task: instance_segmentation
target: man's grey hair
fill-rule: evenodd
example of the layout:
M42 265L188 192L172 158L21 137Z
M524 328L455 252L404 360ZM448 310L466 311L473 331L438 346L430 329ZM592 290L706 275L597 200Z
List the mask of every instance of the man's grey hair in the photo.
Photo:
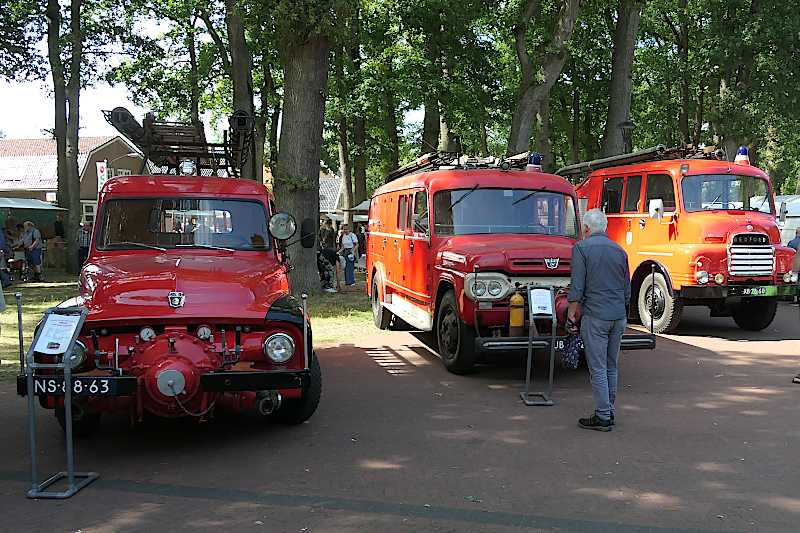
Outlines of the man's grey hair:
M608 224L606 215L599 209L595 208L587 211L583 217L583 223L589 230L589 234L592 234L600 232L605 232Z

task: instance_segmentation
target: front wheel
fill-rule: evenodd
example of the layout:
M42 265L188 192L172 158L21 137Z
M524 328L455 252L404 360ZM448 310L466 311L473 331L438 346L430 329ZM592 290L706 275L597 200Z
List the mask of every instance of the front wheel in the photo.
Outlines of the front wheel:
M380 295L377 276L377 274L373 276L371 295L371 301L374 324L378 329L385 330L388 328L392 320L392 313L383 306Z
M283 399L280 407L275 414L276 419L286 424L293 425L297 425L303 423L313 415L317 408L320 400L322 388L322 378L320 365L316 354L312 354L309 366L310 374L310 382L308 387L303 390L301 398Z
M449 290L443 297L438 307L436 328L439 353L447 370L455 374L465 374L473 369L477 356L474 345L475 337L474 332L461 320L459 315L454 292Z
M735 306L732 313L734 321L742 329L750 331L761 331L770 325L774 319L777 311L777 299L773 298L751 298L747 299L742 299L741 303Z
M654 333L661 333L673 331L680 321L683 307L682 301L670 294L669 287L665 278L660 272L653 275L648 275L643 281L639 289L637 299L637 307L639 316L643 325L648 329L652 325Z

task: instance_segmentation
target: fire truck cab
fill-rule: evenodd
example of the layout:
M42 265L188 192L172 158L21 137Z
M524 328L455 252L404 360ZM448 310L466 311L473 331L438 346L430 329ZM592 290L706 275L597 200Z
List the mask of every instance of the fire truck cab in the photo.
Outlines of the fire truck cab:
M588 175L576 189L583 209L601 208L608 216L608 235L627 251L632 275L632 312L648 326L652 322L656 333L674 330L680 321L683 306L709 306L712 316L732 316L739 328L750 330L763 330L773 321L779 297L789 297L797 293L797 275L791 268L794 250L781 245L772 188L766 173L750 164L744 146L734 163L722 159L718 153L659 147L568 167L557 172L565 176Z
M367 286L376 326L385 330L397 317L418 330L435 332L440 355L447 369L455 373L464 373L472 368L481 352L527 347L526 339L517 339L519 346L514 346L509 336L509 304L519 287L530 284L563 288L569 284L571 248L579 236L577 205L573 187L563 178L542 172L524 159L517 169L507 164L453 163L432 161L424 157L387 177L387 183L375 192L370 204L367 239Z

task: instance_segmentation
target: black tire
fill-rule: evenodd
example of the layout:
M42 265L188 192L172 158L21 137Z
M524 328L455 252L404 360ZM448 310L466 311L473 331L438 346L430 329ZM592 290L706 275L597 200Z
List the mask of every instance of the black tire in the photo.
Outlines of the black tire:
M655 275L647 275L640 286L637 297L637 310L642 324L649 329L651 325L651 314L650 309L651 297L654 291L656 297L653 315L653 329L655 333L671 332L677 327L681 319L683 304L681 300L671 295L667 281L661 273L655 273ZM655 291L652 289L655 282Z
M742 299L741 303L735 306L732 313L733 318L737 325L742 329L750 331L761 331L770 325L773 321L776 314L778 303L776 298L749 298L747 299Z
M74 437L87 437L92 435L99 429L101 418L101 413L97 412L89 412L79 403L73 401L72 408L72 417L73 421L72 425ZM66 415L64 407L55 407L55 416L63 431L66 431Z
M436 335L440 356L447 370L455 374L466 374L473 369L478 355L475 350L475 332L461 320L458 311L455 295L453 291L447 291L438 306L436 324Z
M371 299L373 318L376 328L383 330L387 330L392 321L393 314L383 306L380 297L377 274L373 276L371 295L370 293Z
M319 404L322 390L322 378L320 365L316 354L312 354L311 360L309 365L310 373L310 382L308 387L304 389L301 398L297 399L283 399L280 407L275 414L276 419L284 424L293 425L297 425L302 423L309 419L315 412Z

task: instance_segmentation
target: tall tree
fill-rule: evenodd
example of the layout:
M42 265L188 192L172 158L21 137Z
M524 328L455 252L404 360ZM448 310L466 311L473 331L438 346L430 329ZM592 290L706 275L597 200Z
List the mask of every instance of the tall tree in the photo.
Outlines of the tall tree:
M624 153L626 149L623 126L630 121L632 72L632 65L637 39L640 16L643 3L641 0L620 0L617 12L617 17L612 58L612 68L608 99L608 111L602 146L602 156L607 157Z
M522 5L513 30L514 44L520 70L520 76L507 149L509 155L529 150L532 128L536 113L541 107L541 102L549 97L550 90L557 80L567 58L567 44L572 34L580 5L580 0L563 0L554 31L549 38L544 39L536 51L539 60L536 64L528 48L529 32L532 20L540 13L540 0L526 0Z

